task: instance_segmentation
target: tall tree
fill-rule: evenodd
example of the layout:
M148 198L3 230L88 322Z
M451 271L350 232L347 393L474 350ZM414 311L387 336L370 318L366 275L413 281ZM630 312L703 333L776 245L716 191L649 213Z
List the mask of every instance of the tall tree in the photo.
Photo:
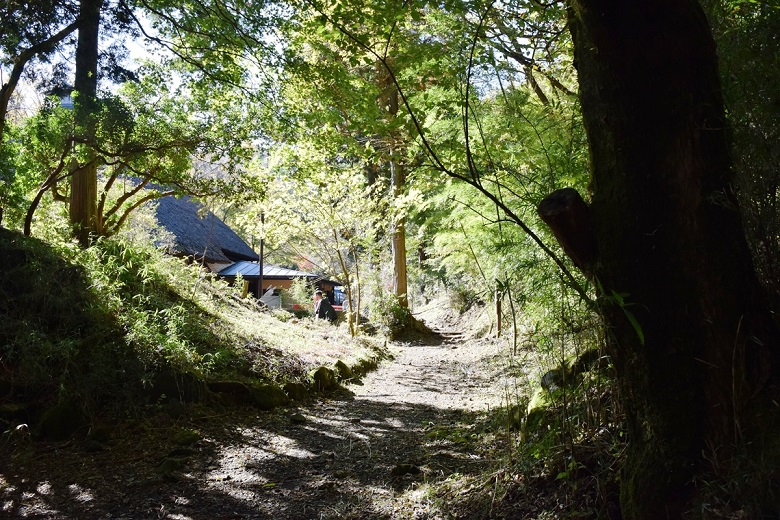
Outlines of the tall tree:
M71 174L70 207L70 222L74 229L74 233L82 246L88 245L91 236L98 232L99 226L97 219L97 159L95 137L95 128L97 112L97 99L99 44L99 37L103 0L80 0L79 25L74 86L76 94L74 109L76 140L82 143L80 152L83 156L78 167Z
M391 198L400 199L404 194L406 187L406 166L404 156L408 144L400 127L394 123L399 116L399 93L391 75L395 72L387 69L380 63L377 67L377 74L381 93L378 101L382 109L391 121L389 134L380 138L386 142L387 155L385 164L389 170L390 178ZM408 307L407 253L406 244L406 212L402 209L391 217L391 246L393 269L393 288L394 294L400 306ZM385 57L385 63L390 62L390 58Z
M695 476L714 472L713 464L733 468L740 455L755 459L767 455L764 434L777 427L773 401L778 336L755 275L733 192L715 48L707 22L696 0L609 1L603 0L570 0L568 5L583 112L590 145L592 168L590 217L598 253L586 256L586 266L602 290L601 310L610 334L608 345L617 372L627 415L629 445L620 485L624 519L681 518L699 492Z

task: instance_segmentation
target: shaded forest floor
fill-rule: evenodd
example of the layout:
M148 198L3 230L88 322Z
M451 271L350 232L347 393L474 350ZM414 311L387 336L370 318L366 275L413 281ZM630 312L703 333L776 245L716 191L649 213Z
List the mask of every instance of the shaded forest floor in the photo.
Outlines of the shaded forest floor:
M435 340L391 345L392 360L384 361L377 370L334 391L300 405L263 412L251 408L190 405L178 410L160 405L144 417L112 428L111 438L100 444L81 439L55 444L16 442L16 447L3 446L0 472L0 517L97 519L146 518L195 519L279 518L299 519L350 518L568 518L583 498L567 482L556 480L555 469L540 463L534 473L522 475L500 464L514 452L519 437L508 429L490 428L502 407L511 403L523 382L517 378L522 371L507 364L506 344L486 339L468 340L453 334ZM449 326L439 319L438 327Z

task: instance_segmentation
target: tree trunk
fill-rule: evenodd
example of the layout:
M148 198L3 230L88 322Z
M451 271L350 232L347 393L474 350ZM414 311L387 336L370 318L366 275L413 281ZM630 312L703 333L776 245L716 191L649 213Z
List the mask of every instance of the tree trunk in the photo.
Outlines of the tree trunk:
M758 446L760 413L771 403L769 380L778 337L754 272L732 190L730 166L714 44L705 18L696 0L569 0L570 26L574 40L581 99L592 159L592 199L590 210L597 251L590 272L603 289L601 309L609 331L609 350L618 374L620 395L626 409L629 446L621 483L621 503L625 519L681 518L698 492L693 476L708 470L704 452L715 450L727 459L740 446Z
M405 217L400 217L395 219L393 225L392 248L392 257L394 269L393 283L395 296L402 307L408 307L407 284L406 248L405 239ZM405 182L405 173L403 165L397 162L393 159L391 162L391 181L393 192L395 198L402 196Z
M393 217L391 249L393 265L393 281L394 293L401 307L408 307L405 231L406 218L402 216ZM396 200L404 194L406 179L406 173L402 155L404 140L396 129L389 136L389 163L391 183L391 196ZM398 116L399 108L399 93L390 73L385 70L384 64L378 64L377 68L384 76L381 81L382 91L379 101L392 120Z
M99 224L97 216L97 164L93 147L95 136L95 124L97 83L98 79L97 71L99 52L98 45L99 39L100 13L102 6L102 0L82 0L80 5L78 42L76 53L76 64L74 89L77 93L74 106L75 125L77 136L85 142L79 146L79 166L73 173L71 178L70 219L74 234L82 246L88 246L91 237L99 231Z

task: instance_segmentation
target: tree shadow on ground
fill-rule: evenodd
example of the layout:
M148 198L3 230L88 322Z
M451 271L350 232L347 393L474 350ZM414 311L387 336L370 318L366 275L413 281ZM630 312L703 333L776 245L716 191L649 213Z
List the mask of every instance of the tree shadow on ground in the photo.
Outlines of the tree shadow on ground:
M447 478L454 473L465 475L483 472L489 462L476 455L468 429L479 421L476 413L421 403L409 404L355 396L343 390L329 398L293 408L262 412L249 408L192 407L181 419L173 420L161 410L149 420L126 427L116 439L98 452L88 443L74 441L61 445L38 445L4 456L0 465L0 517L53 518L171 518L212 519L243 518L396 518L404 516L392 501L406 490L422 489L426 483ZM181 443L182 432L192 433L193 443Z

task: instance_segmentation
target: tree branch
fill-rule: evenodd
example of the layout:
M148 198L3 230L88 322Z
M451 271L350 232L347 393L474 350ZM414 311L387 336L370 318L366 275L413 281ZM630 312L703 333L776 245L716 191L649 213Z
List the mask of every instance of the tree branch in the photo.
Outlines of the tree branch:
M110 236L119 231L131 213L148 201L175 195L175 191L171 190L166 192L155 192L141 198L128 207L121 216L111 228L106 227L105 232L106 236Z
M591 305L595 305L594 301L589 297L586 291L579 283L563 262L522 219L494 194L490 192L470 176L466 176L453 171L446 167L433 148L415 112L411 107L408 99L387 61L368 45L364 43L343 25L337 22L316 4L314 0L306 0L309 4L344 35L374 57L384 66L397 89L400 97L418 135L426 154L431 161L433 169L439 171L452 178L461 180L472 186L500 208L507 216L527 234L558 267L571 286L580 296L584 301Z
M14 65L8 81L0 87L0 146L2 143L4 130L8 106L11 97L17 86L26 65L36 55L52 51L54 47L77 29L79 25L79 20L76 20L65 27L49 38L34 45L23 51L16 57L13 60Z

